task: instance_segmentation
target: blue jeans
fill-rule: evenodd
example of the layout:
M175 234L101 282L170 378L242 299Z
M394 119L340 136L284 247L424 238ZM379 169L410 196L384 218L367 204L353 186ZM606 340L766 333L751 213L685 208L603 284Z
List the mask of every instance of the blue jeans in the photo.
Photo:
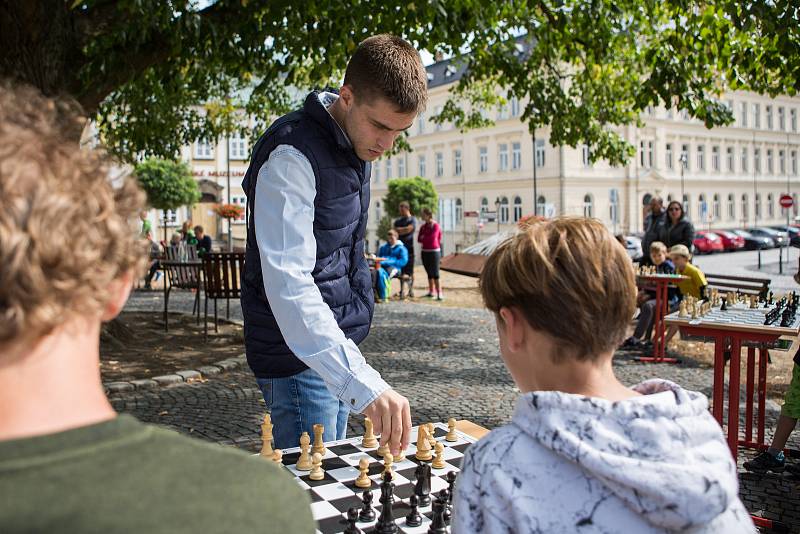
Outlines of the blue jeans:
M283 449L299 446L299 439L303 431L308 432L313 444L313 425L318 423L324 426L323 440L327 441L345 439L349 412L349 408L330 393L320 375L311 369L289 377L268 379L256 378L257 383L263 395L274 426L273 433L275 447Z

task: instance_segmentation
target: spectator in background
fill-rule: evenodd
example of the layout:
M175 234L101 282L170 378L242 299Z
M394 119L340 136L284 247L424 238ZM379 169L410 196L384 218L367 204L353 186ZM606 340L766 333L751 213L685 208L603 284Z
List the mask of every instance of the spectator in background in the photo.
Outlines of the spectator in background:
M660 197L654 196L650 202L650 212L645 219L644 226L645 231L642 240L642 245L643 257L641 261L642 265L655 265L649 253L651 244L662 239L665 232L665 227L667 224L666 215L663 209L663 202Z
M178 232L174 232L171 237L169 245L172 246L179 246L182 240L182 234Z
M413 297L414 275L414 262L415 258L414 251L414 234L417 224L416 218L411 214L410 205L407 201L402 201L398 207L401 216L394 221L393 226L399 237L399 239L406 248L408 255L408 261L400 272L410 277L409 290L408 297Z
M148 231L145 236L148 243L148 248L150 264L148 271L145 277L145 289L149 290L152 289L151 283L154 277L158 274L158 270L160 266L160 262L159 259L161 255L161 250L159 245L153 238L152 231Z
M681 203L677 201L672 201L668 204L667 213L667 220L662 230L662 234L659 240L663 242L670 249L676 245L684 245L690 252L692 249L695 231L692 223L686 217Z
M206 253L211 251L212 245L212 240L209 236L205 234L202 226L199 225L194 227L194 231L197 242L197 248L198 256L202 256Z
M148 232L152 232L152 224L147 217L147 211L142 210L139 214L139 217L142 223L141 229L140 233L141 237L146 238Z
M443 296L440 283L439 266L441 255L441 242L442 234L440 226L433 218L432 211L427 207L422 209L422 218L425 222L420 228L418 236L418 240L421 244L421 251L422 261L428 277L428 291L427 298L437 298L437 300L443 300Z
M188 245L197 245L197 239L195 235L192 227L192 223L191 219L189 219L183 223L180 231L182 239Z
M408 250L403 243L399 241L398 231L390 229L387 236L387 243L381 246L379 250L378 256L386 259L381 262L381 268L387 271L390 279L397 276L407 264L409 260Z

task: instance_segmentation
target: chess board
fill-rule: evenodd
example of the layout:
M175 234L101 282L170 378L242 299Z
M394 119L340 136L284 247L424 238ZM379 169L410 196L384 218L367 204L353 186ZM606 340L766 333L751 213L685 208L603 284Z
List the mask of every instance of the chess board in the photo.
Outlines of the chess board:
M666 316L665 321L667 325L687 326L705 326L722 329L792 336L797 336L800 331L800 312L796 316L792 325L788 327L780 327L780 318L774 323L770 325L764 325L766 313L772 309L774 305L769 308L763 308L763 304L759 303L759 308L751 308L746 304L727 305L727 311L723 311L718 307L714 307L710 312L703 316L699 315L693 320L689 314L684 317L679 317L679 312L675 312Z
M372 480L373 506L376 512L376 519L370 522L358 522L357 526L366 533L372 532L381 510L379 486L383 469L383 460L376 454L377 448L362 448L362 436L326 443L326 451L322 461L322 467L325 472L324 479L319 481L309 480L309 471L298 471L295 466L300 454L299 447L284 450L282 463L296 477L296 481L309 495L314 518L317 522L317 532L323 534L334 534L343 532L347 527L346 517L349 508L354 507L361 509L363 489L355 486L355 479L359 476L358 465L361 458L366 457L371 460L368 473ZM414 457L416 452L417 426L412 431L412 438L404 461L393 463L394 482L395 486L393 512L399 533L426 534L432 521L432 505L418 508L423 519L420 527L408 527L405 523L405 517L410 512L409 499L413 493L415 479L414 472L420 461ZM458 441L446 442L447 424L435 423L434 438L444 445L443 457L445 461L445 467L441 469L431 469L431 496L448 487L445 476L450 471L459 472L464 451L477 440L457 430Z

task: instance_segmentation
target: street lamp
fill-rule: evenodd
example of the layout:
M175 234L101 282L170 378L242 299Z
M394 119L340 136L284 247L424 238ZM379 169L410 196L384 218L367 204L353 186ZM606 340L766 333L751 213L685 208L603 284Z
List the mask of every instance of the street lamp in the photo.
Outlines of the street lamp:
M536 129L534 124L532 131L533 153L533 193L534 215L538 215L538 203L537 180L537 165L536 142Z
M495 211L495 215L497 223L497 231L499 234L500 230L500 219L499 215L500 203L500 198L496 196L495 205L496 209Z
M682 202L681 200L682 206L684 203L685 196L684 189L684 172L686 167L688 163L688 158L686 153L682 152L679 158L679 160L681 167L681 194ZM686 208L684 205L684 212Z

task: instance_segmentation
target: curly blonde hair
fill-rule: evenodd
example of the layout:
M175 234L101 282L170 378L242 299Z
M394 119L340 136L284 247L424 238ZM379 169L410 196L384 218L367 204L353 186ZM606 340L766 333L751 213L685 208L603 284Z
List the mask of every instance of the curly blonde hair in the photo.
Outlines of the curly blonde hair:
M89 317L101 313L108 300L107 288L112 281L131 271L137 275L144 269L147 248L136 230L137 215L144 206L145 196L133 178L127 177L111 183L107 158L101 151L80 149L74 134L79 117L75 105L63 100L48 100L32 88L0 84L0 348L20 341L38 339L75 316Z

